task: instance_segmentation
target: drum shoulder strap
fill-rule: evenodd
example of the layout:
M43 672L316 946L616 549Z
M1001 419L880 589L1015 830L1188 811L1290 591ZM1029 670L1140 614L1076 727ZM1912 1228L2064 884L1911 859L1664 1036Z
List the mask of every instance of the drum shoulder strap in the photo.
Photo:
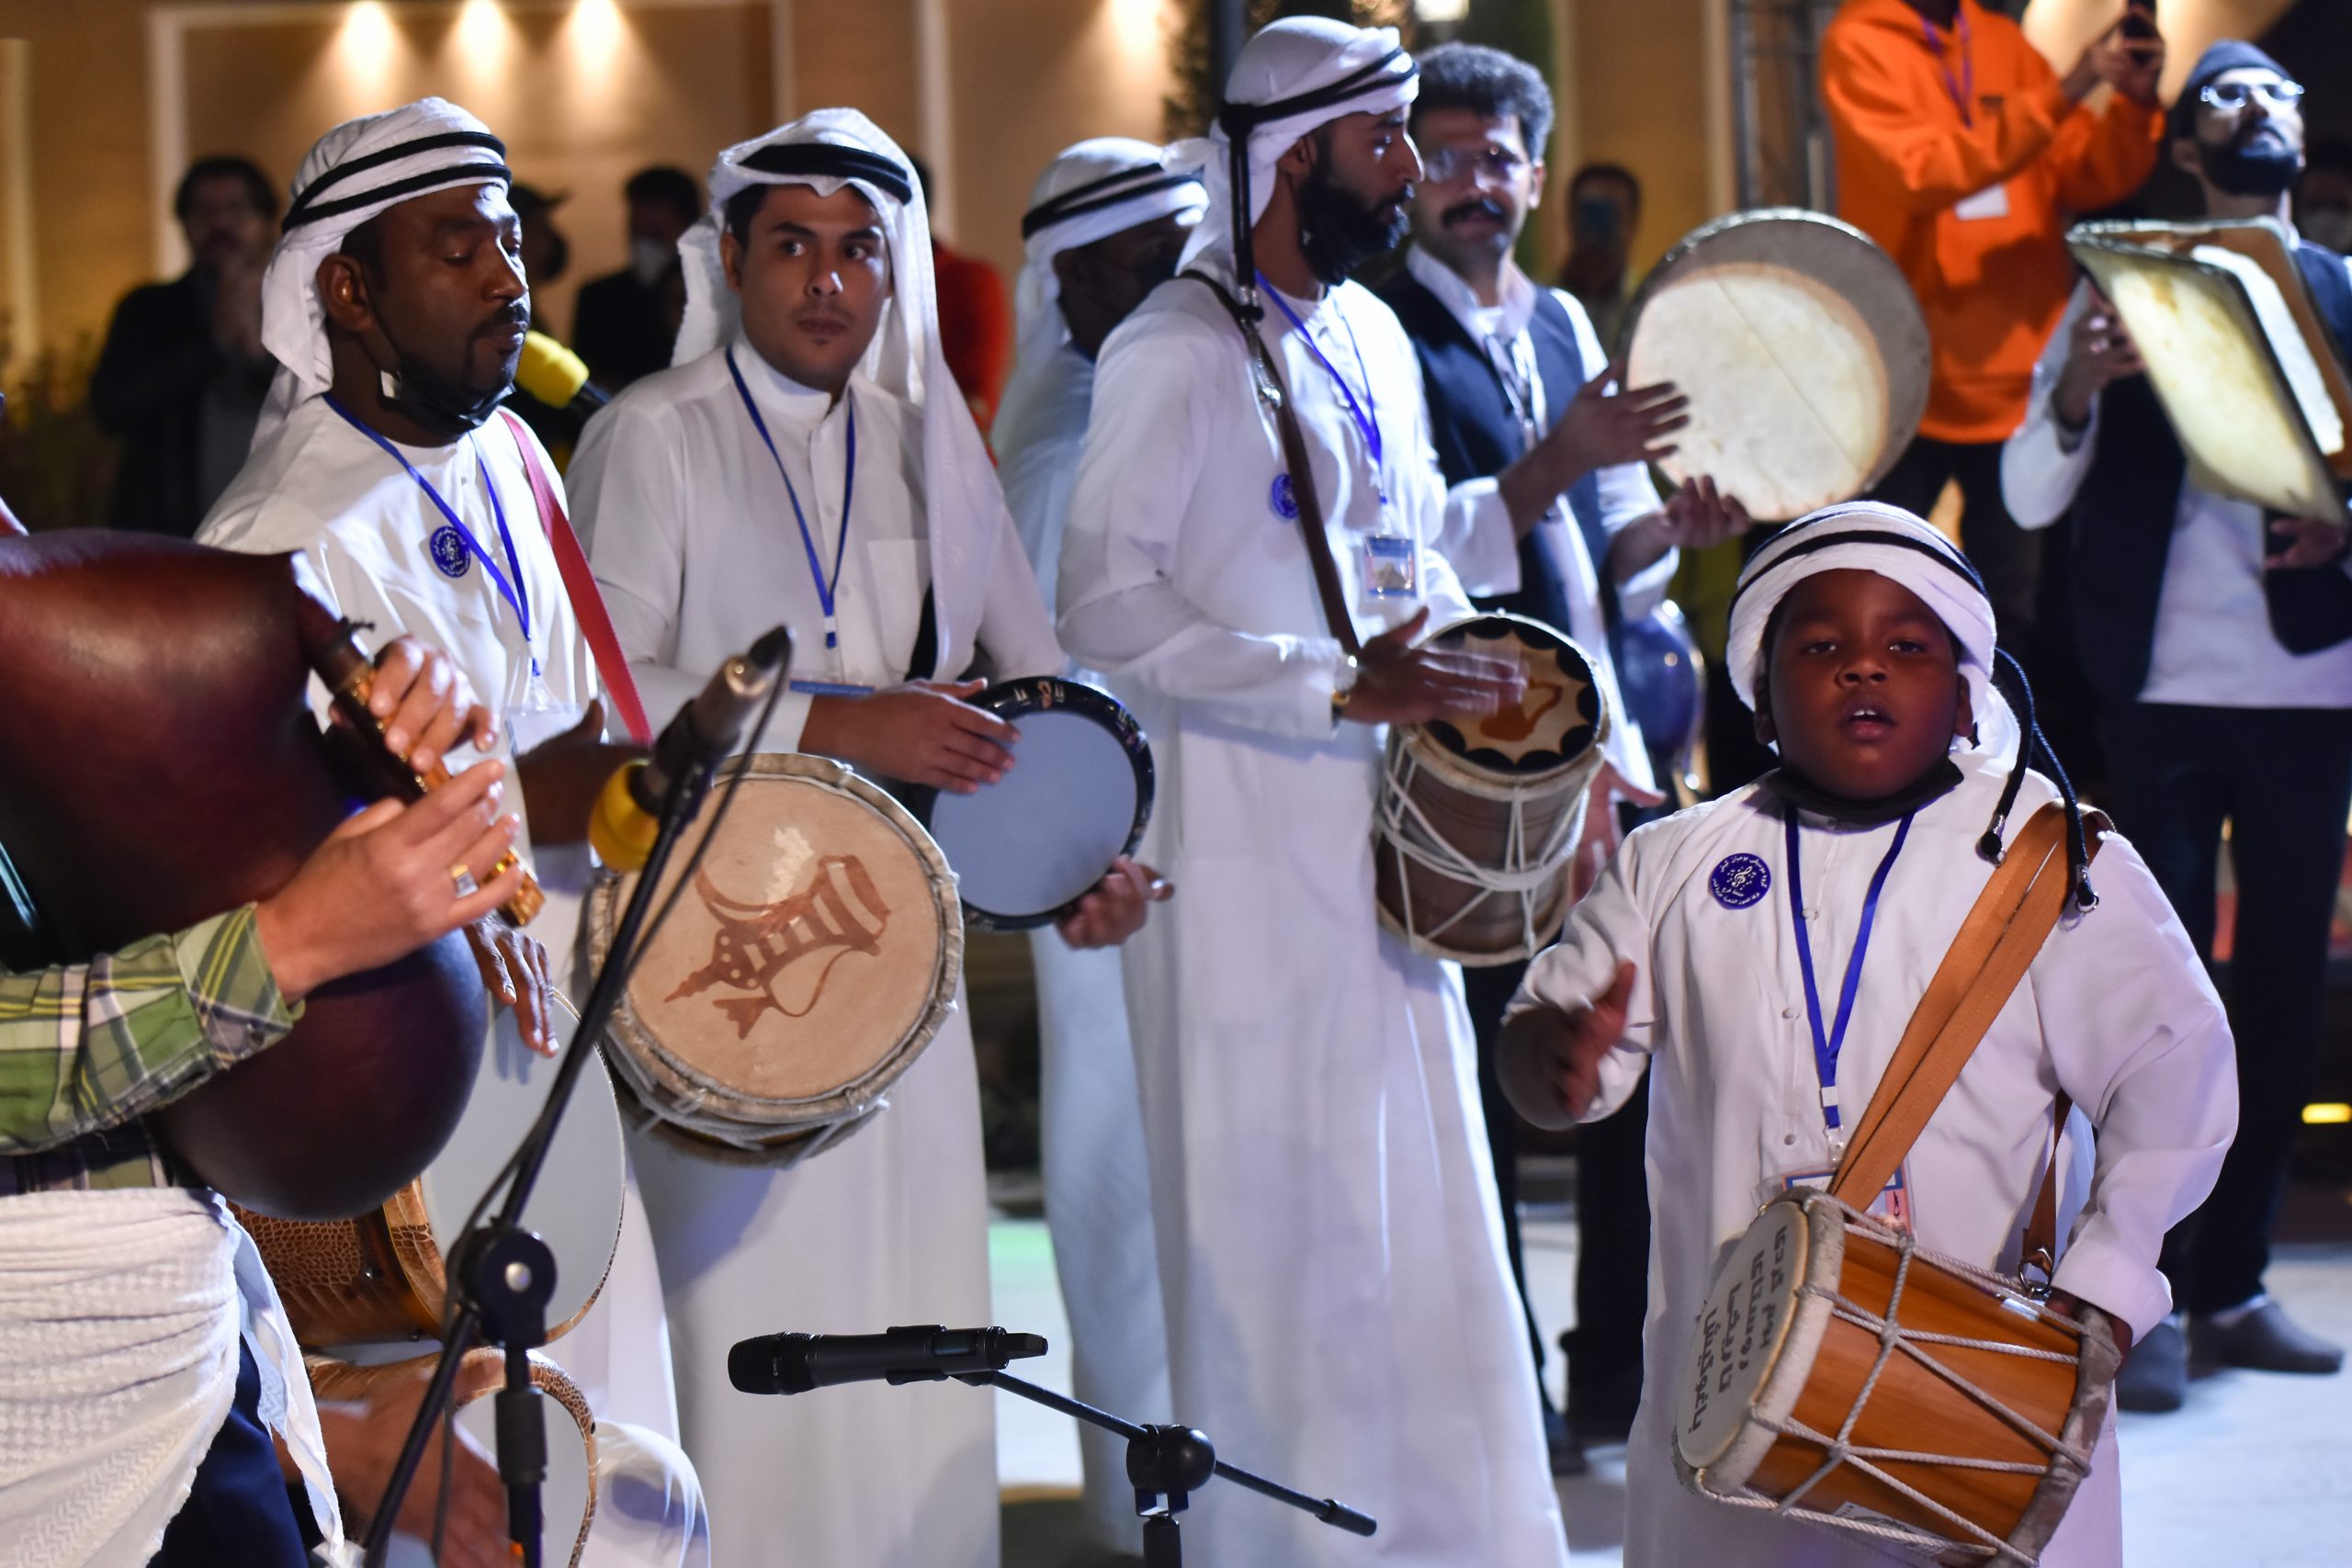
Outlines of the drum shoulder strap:
M2041 807L2018 834L1971 909L1917 1008L1854 1134L1829 1188L1831 1197L1864 1208L1894 1175L2063 914L2071 884L2065 851L2066 819L2061 804ZM2025 1251L2054 1258L2057 1136L2053 1132L2051 1160L2034 1207ZM2096 857L2106 823L2097 813L2086 813L2088 852ZM2068 1104L2060 1099L2055 1126L2062 1132Z
M1329 629L1351 659L1363 652L1339 568L1327 534L1325 515L1316 486L1306 444L1277 362L1262 339L1258 324L1220 281L1196 270L1182 275L1206 286L1233 319L1243 338L1258 378L1261 400L1272 405L1305 541Z

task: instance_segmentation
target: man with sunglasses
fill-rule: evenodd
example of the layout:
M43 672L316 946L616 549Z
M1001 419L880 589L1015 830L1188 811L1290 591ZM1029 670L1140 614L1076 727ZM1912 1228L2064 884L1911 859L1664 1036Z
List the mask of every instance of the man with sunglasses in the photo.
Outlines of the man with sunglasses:
M2025 424L2007 444L2002 472L2009 507L2027 528L2071 517L2076 638L2110 762L2110 809L2156 874L2201 953L2214 950L2218 858L2227 819L2237 896L2227 998L2238 1043L2239 1130L2211 1198L2168 1236L2161 1260L2180 1313L2136 1347L2117 1384L2122 1408L2165 1412L2184 1402L2188 1359L2278 1372L2335 1373L2344 1352L2297 1325L2264 1288L2270 1229L2285 1183L2287 1153L2319 1043L2329 933L2352 798L2352 584L2346 581L2346 532L2335 523L2280 518L2199 487L2113 307L2081 283L2037 366ZM2171 160L2197 180L2211 219L2290 222L2287 198L2303 162L2302 88L2254 45L2224 39L2200 56L2170 115ZM2312 303L2339 343L2352 342L2352 278L2342 255L2299 237L2293 249Z
M1441 546L1480 606L1527 615L1568 634L1589 654L1614 721L1577 867L1589 876L1618 840L1617 806L1658 803L1642 736L1616 689L1609 639L1621 619L1648 615L1663 598L1681 545L1702 547L1747 527L1746 513L1701 480L1662 503L1644 463L1670 452L1685 401L1670 384L1626 389L1612 373L1584 307L1572 296L1534 284L1511 256L1519 233L1541 197L1552 101L1540 74L1523 62L1483 45L1446 44L1421 57L1421 86L1408 123L1425 168L1409 209L1413 242L1403 269L1381 291L1412 338L1447 493ZM1578 1190L1597 1201L1579 1204L1578 1323L1569 1340L1569 1404L1585 1436L1622 1438L1638 1402L1649 1219L1642 1196L1644 1107L1637 1105L1579 1135ZM1492 1044L1524 964L1464 971L1507 1249L1525 1292L1516 1207L1516 1120L1495 1078ZM1577 1437L1543 1396L1555 1472L1583 1469Z

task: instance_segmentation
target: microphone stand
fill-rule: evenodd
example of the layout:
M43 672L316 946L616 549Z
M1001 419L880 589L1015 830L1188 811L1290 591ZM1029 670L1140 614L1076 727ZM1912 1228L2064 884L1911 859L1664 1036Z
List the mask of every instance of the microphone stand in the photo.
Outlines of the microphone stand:
M1136 1512L1144 1521L1144 1561L1147 1568L1181 1568L1182 1553L1178 1517L1189 1505L1189 1495L1214 1477L1225 1479L1350 1533L1369 1538L1376 1531L1376 1520L1329 1498L1317 1498L1216 1459L1211 1440L1200 1430L1170 1425L1141 1426L998 1370L955 1375L956 1380L976 1387L992 1386L1127 1438L1126 1470L1136 1491Z
M685 827L695 815L716 771L716 761L680 770L662 800L657 837L538 1116L514 1157L513 1180L495 1216L469 1229L453 1249L446 1275L456 1310L441 1342L439 1359L368 1529L364 1549L367 1568L383 1568L401 1504L410 1491L435 1425L448 1409L462 1358L479 1337L504 1348L506 1381L495 1405L498 1468L508 1493L510 1539L520 1547L523 1568L541 1568L543 1545L539 1488L546 1477L547 1447L542 1401L531 1379L529 1351L546 1340L545 1313L557 1272L551 1249L520 1223L565 1111L626 986L662 873Z

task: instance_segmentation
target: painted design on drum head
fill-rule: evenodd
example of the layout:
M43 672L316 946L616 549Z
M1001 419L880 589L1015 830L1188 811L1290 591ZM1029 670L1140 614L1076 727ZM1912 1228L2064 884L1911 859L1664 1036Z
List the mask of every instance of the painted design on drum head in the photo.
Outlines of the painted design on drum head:
M1286 521L1295 521L1300 514L1293 480L1287 471L1276 475L1270 489L1269 499L1270 508L1277 517Z
M1768 863L1757 854L1743 852L1729 855L1717 863L1710 876L1710 890L1716 901L1727 909L1739 910L1752 907L1769 893L1772 880Z
M1525 690L1519 706L1488 716L1451 715L1430 722L1430 731L1450 750L1482 764L1517 774L1549 771L1590 748L1600 712L1601 695L1585 661L1566 639L1544 640L1544 629L1489 615L1449 630L1437 640L1444 647L1518 664L1525 676Z
M695 891L718 924L707 964L684 977L663 999L673 1002L720 985L744 994L713 998L713 1006L735 1024L739 1037L745 1037L770 1009L794 1020L808 1016L821 1001L835 964L853 952L877 956L891 912L860 858L853 854L820 857L801 888L767 905L752 904L728 897L705 872L696 872Z
M435 567L446 576L454 580L463 578L469 569L470 561L462 537L455 527L445 524L432 533L428 540L428 552Z

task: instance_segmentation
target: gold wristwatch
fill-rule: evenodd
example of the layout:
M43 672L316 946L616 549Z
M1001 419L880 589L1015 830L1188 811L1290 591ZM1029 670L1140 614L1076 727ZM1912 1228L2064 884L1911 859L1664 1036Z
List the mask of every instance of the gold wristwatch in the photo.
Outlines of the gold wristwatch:
M1343 719L1362 669L1361 662L1355 656L1343 654L1340 663L1335 672L1335 683L1330 705L1334 728Z

